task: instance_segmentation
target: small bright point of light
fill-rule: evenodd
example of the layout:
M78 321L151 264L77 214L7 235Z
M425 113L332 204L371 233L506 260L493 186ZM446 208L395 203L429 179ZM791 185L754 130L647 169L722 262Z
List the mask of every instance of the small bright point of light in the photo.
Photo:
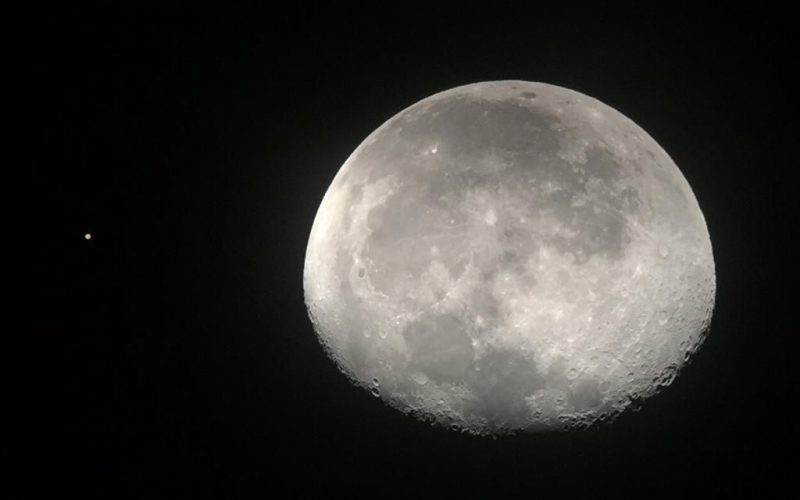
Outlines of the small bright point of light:
M87 233L84 235L84 239L87 240L91 240L92 238L92 237L91 233Z

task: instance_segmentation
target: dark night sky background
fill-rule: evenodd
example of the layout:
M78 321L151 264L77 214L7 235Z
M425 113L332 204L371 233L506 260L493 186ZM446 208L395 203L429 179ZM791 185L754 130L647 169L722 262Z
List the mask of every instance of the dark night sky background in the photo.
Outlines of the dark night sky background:
M795 62L785 13L731 10L662 12L647 7L601 13L509 9L497 14L484 7L402 9L380 15L372 10L250 9L222 8L203 12L119 7L56 13L38 23L34 80L45 110L39 134L48 185L54 189L50 247L59 265L52 275L58 373L48 384L56 397L41 428L46 444L38 461L39 481L88 495L151 497L298 497L519 495L672 498L740 493L778 495L788 482L789 462L782 454L796 431L796 412L790 411L797 388L788 344L797 328L786 320L792 313L785 256L798 221L790 174L797 166L783 151L790 142L789 113L797 108L788 77ZM575 434L527 435L489 439L442 431L404 416L349 383L322 351L305 312L301 280L305 245L318 204L338 168L365 136L396 112L433 93L466 83L498 79L522 79L562 85L598 98L639 123L668 151L689 181L704 211L715 251L718 293L711 333L700 352L669 388L614 423Z

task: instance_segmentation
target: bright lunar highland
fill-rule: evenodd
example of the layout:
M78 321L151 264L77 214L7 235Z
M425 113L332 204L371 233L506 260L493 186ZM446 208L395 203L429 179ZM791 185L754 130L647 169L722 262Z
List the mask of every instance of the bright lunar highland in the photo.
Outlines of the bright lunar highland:
M609 418L670 383L703 340L710 322L715 298L715 268L706 222L690 187L671 157L641 128L613 108L581 93L548 84L519 81L494 81L462 86L427 97L392 117L364 140L339 170L321 202L309 237L304 268L305 300L318 337L329 355L349 378L395 408L432 422L478 434L576 428Z

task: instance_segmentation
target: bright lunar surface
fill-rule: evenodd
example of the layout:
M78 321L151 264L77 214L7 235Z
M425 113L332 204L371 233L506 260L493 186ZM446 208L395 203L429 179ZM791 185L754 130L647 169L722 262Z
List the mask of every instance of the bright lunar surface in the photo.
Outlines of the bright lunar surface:
M431 422L479 434L576 428L609 418L669 383L701 343L710 323L715 293L715 269L706 223L691 188L671 158L644 130L617 111L591 97L553 85L520 81L498 81L465 85L430 96L392 117L364 140L341 167L322 200L310 233L304 269L304 297L319 340L343 372L353 381L397 409Z

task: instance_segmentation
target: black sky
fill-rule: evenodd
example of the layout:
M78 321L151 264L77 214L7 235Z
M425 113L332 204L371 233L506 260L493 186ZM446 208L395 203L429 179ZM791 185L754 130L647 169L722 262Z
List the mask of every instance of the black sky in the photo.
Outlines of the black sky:
M791 365L790 289L784 261L797 223L791 176L797 165L783 152L790 143L789 116L797 107L787 78L795 63L785 13L756 10L660 11L642 7L598 13L485 5L455 9L402 7L383 15L366 9L221 9L202 11L107 7L54 14L37 24L33 80L44 104L40 129L43 183L55 191L51 251L66 258L50 279L56 300L58 374L49 384L57 397L39 470L65 491L134 497L343 496L541 496L545 494L685 498L693 494L780 493L788 481L789 465L781 453L790 443L797 426L790 410L798 379ZM596 97L636 121L667 150L689 181L705 215L715 252L718 293L711 334L698 355L669 388L614 423L577 434L523 436L485 439L441 431L403 416L348 383L320 349L303 305L301 276L306 241L319 201L340 165L367 134L401 109L435 92L466 83L497 79L521 79L558 84Z

